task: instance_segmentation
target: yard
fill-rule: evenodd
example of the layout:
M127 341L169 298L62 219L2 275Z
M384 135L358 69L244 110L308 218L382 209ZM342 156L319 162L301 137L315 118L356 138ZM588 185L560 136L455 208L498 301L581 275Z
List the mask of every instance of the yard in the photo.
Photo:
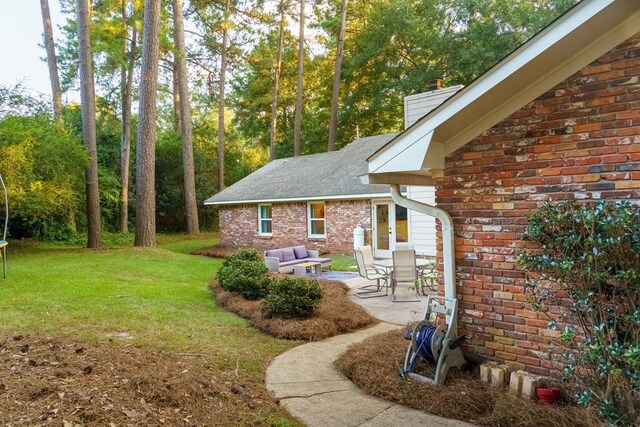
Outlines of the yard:
M49 422L84 423L88 422L142 425L299 425L273 402L264 386L264 373L269 360L298 343L271 338L248 326L244 320L219 308L213 301L209 283L222 261L188 254L192 249L216 243L215 236L208 235L206 240L188 240L184 237L160 237L160 248L143 249L120 245L109 249L87 250L77 246L46 245L29 241L10 242L8 277L0 283L0 424L27 425Z

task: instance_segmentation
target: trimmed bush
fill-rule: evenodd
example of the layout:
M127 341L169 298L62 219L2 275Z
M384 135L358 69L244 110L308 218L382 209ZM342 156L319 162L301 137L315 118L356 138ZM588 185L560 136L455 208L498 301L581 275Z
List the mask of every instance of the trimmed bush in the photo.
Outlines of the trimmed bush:
M307 280L303 278L292 278L286 277L269 284L268 291L262 310L264 316L268 318L274 317L287 318L307 318L311 316L323 297L323 292L317 280Z
M268 270L255 249L241 249L236 252L226 257L224 262L217 275L220 285L225 290L242 294L246 299L253 300L266 297L268 287L271 280L268 274Z

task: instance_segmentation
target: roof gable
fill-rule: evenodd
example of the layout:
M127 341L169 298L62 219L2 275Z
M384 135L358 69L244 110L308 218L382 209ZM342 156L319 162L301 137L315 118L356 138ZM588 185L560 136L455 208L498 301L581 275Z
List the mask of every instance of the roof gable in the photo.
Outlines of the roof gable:
M444 158L523 106L619 44L636 34L640 28L640 0L584 0L559 18L495 66L437 108L422 118L369 158L369 182L387 182L390 175L404 174L437 176L444 167ZM417 153L423 153L422 157L416 158ZM374 178L377 173L381 179Z

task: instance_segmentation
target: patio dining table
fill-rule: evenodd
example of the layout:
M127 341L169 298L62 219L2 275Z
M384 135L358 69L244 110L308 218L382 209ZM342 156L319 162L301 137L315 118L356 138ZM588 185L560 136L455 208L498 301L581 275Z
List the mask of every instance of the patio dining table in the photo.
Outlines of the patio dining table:
M393 259L389 258L384 258L386 259L374 260L372 265L383 268L387 271L387 275L393 268ZM431 266L435 262L432 260L421 258L416 258L416 268L421 269Z
M383 268L388 279L390 276L393 269L393 258L386 258L373 261L372 265L381 268ZM420 271L425 269L434 265L435 261L430 259L420 258L416 257L416 268ZM425 294L424 290L423 288L422 293ZM393 298L393 292L392 295Z

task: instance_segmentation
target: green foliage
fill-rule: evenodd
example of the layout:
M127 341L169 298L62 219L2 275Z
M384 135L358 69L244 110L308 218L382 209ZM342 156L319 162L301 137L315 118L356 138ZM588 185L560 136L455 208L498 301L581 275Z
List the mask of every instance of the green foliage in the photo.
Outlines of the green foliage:
M403 97L427 90L427 83L434 78L443 78L445 85L468 84L563 12L578 0L391 0L353 0L349 2L340 95L338 148L358 137L400 131L403 127ZM328 113L334 72L336 38L338 30L340 2L316 3L315 26L322 30L317 41L323 45L323 51L316 50L306 58L304 81L303 154L326 151ZM256 43L235 77L232 100L236 113L236 124L247 140L268 148L271 110L271 97L274 79L278 31L273 25L267 34ZM287 32L285 36L277 119L278 132L276 149L278 158L292 156L293 124L297 63L295 36Z
M86 161L86 154L78 138L53 123L50 117L44 114L36 114L31 116L20 116L8 115L0 118L0 168L8 189L10 215L10 231L13 238L31 236L46 240L59 240L69 238L73 231L70 216L77 208L82 200L83 188L83 172Z
M234 123L252 145L264 149L269 148L271 107L275 71L273 66L276 61L278 34L278 30L274 30L256 44L249 56L247 62L242 65L233 82L233 92L229 99L235 110ZM301 146L303 154L307 154L325 151L327 135L326 124L328 120L327 110L330 96L330 82L324 81L323 73L329 70L319 59L313 60L305 58L305 101L302 124L304 137ZM279 86L277 117L277 142L276 149L278 158L291 157L293 153L294 124L297 70L297 43L295 37L286 30Z
M574 201L566 201L556 204L547 201L530 219L524 238L537 244L535 249L525 251L519 255L519 264L528 274L528 286L534 308L543 309L546 305L559 307L559 316L550 322L550 327L562 329L557 345L562 349L565 373L584 388L576 399L583 404L598 404L601 414L607 422L619 425L638 425L640 418L637 399L632 398L640 391L640 208L625 202L614 203L601 201L588 204L580 204Z
M323 292L317 280L310 280L302 278L295 278L285 277L279 280L274 280L269 286L267 295L262 308L263 315L268 318L274 317L287 318L308 318L313 314L316 308L323 297Z
M246 299L253 300L263 298L267 295L267 290L271 280L268 274L268 270L255 249L242 249L226 257L224 262L217 275L220 286L227 291L241 293Z
M156 173L157 205L157 229L161 232L177 232L186 230L186 218L184 188L184 176L182 150L180 135L171 129L160 133L156 148L156 168L163 173ZM195 127L194 132L194 145L193 149L196 184L196 196L199 220L202 229L215 229L217 225L217 210L204 206L202 202L209 197L217 186L217 175L215 149L210 146L212 141L203 141L200 127ZM239 167L239 162L233 166Z
M100 200L102 226L104 232L119 232L119 213L121 184L119 175L121 158L120 150L121 138L121 125L116 113L104 99L98 98L97 103L96 131ZM82 121L80 105L73 104L64 109L65 124L80 140L82 133ZM84 218L82 213L78 221L81 230L84 225ZM135 159L135 144L132 145L130 158ZM130 188L130 194L132 194L134 188Z

